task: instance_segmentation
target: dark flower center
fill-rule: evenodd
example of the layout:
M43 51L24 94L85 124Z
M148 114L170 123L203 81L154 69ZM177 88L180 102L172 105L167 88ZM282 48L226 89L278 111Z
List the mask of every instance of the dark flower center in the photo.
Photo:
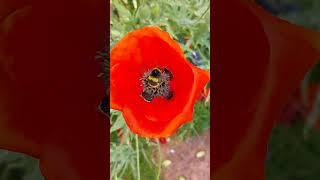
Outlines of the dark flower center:
M167 69L165 68L162 69L157 67L144 73L142 78L141 78L143 89L143 91L141 95L144 100L148 102L150 102L156 97L162 97L168 100L169 100L173 97L173 93L170 89L170 82L173 77L172 73Z

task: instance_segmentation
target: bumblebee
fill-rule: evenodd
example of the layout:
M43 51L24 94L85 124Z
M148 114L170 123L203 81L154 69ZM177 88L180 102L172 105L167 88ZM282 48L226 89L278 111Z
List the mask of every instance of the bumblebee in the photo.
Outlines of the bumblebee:
M154 68L151 72L149 76L147 77L147 81L148 85L150 85L152 87L159 87L160 85L160 81L162 80L160 80L162 72L161 69L157 68Z
M145 101L150 102L156 97L162 96L163 97L168 100L172 98L173 97L173 93L170 89L170 81L173 77L172 73L166 68L161 69L159 68L155 68L153 69L148 71L143 75L142 80L143 91L141 95Z

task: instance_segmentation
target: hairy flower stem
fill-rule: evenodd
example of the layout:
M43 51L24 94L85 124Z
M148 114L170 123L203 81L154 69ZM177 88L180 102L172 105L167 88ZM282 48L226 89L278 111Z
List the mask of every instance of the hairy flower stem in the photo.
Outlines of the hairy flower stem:
M139 139L138 141L138 136L136 133L135 137L136 145L136 150L137 164L137 180L140 180L140 163L139 160L140 162L139 153L139 141L138 143Z
M158 150L158 154L159 152L158 157L158 164L159 162L158 167L157 180L160 180L161 170L161 164L162 160L161 153L161 146L159 138L157 142Z

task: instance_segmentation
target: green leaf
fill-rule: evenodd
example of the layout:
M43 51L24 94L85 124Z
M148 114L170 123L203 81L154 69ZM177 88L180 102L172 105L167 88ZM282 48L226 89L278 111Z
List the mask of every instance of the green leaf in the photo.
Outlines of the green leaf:
M138 9L137 16L138 17L141 19L145 20L149 19L151 15L150 8L150 7L144 5L142 6Z
M122 115L122 114L118 116L115 122L111 127L110 129L110 133L111 133L117 130L117 129L121 129L126 126L126 124Z

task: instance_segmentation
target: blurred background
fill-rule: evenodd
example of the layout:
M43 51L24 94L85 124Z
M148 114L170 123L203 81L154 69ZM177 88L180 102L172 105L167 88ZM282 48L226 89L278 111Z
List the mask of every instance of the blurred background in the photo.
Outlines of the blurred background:
M29 156L27 156L23 154L4 150L0 150L0 180L44 180L44 179L41 174L40 171L38 164L38 160L35 159Z
M269 153L266 161L267 179L270 180L313 180L320 179L320 85L320 64L316 64L305 77L300 86L292 96L291 100L287 104L283 111L282 117L281 117L273 130L268 149ZM258 3L268 11L277 16L290 22L310 28L314 30L320 30L320 0L257 0Z
M310 71L283 110L283 114L274 128L269 144L268 153L266 160L268 180L315 180L320 178L320 64L316 64ZM134 29L147 25L157 25L170 33L180 44L184 50L188 59L194 64L205 69L209 69L210 61L209 6L209 0L175 0L174 2L166 0L153 1L139 0L110 0L111 6L110 12L111 18L110 24L111 30L111 46L128 32ZM183 149L191 148L195 149L193 162L194 166L198 166L204 169L208 168L208 151L211 146L205 146L209 141L208 132L210 126L208 96L208 89L203 92L195 108L195 119L181 128L172 139L162 139L162 149L164 160L162 164L164 172L163 176L174 179L187 179L188 176L197 175L184 165L186 158L177 155L186 153ZM110 146L112 179L134 179L135 169L134 143L119 112L112 111L111 118L113 127L110 131L111 138ZM320 30L320 0L256 0L260 5L273 14L288 21L316 30ZM37 160L23 154L0 150L0 180L43 180L39 169ZM143 169L142 175L148 179L154 179L157 170L154 158L155 143L151 140L140 139L141 143L141 165ZM115 124L116 119L119 123Z

